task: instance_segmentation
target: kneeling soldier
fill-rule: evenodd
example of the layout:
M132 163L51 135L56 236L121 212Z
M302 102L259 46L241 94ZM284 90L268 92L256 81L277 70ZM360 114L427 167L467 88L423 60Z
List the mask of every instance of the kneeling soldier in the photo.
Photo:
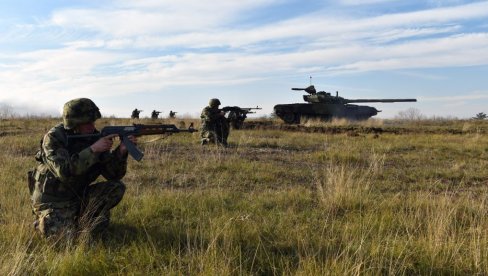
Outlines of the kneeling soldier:
M209 100L209 105L205 107L202 111L201 116L201 144L204 145L210 143L216 143L227 147L227 140L229 133L229 124L225 116L225 112L219 109L220 103L219 99L214 98Z
M63 118L63 123L52 128L42 139L40 149L36 155L36 159L39 163L35 170L29 172L29 186L31 193L33 211L36 217L35 228L47 237L67 234L72 235L82 231L90 231L99 232L108 226L110 218L110 210L120 202L125 192L125 185L121 180L126 173L127 165L127 149L122 143L112 151L113 139L117 135L111 135L100 138L84 138L70 139L68 144L68 135L98 133L95 127L95 122L101 115L98 108L90 99L81 98L69 101L64 105ZM107 181L93 183L100 175L104 177ZM131 136L130 140L136 144L136 138Z

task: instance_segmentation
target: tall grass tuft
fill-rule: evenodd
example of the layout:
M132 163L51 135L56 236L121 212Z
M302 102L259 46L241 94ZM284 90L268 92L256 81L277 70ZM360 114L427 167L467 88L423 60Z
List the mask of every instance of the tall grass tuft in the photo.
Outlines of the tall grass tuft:
M330 163L325 167L316 173L314 180L317 191L317 195L322 205L331 211L336 211L353 208L359 203L369 199L371 192L371 188L374 183L374 177L382 171L385 160L385 155L381 155L374 153L371 153L367 167L363 168L358 165L352 165L348 164L340 165Z

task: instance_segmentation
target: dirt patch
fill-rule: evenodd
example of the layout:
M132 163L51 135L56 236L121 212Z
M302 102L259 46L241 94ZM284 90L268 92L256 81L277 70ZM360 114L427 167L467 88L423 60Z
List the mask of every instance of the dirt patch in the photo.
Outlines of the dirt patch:
M397 135L408 134L449 134L460 135L474 133L474 131L465 131L461 129L447 128L437 128L433 129L429 128L395 127L391 126L381 127L355 126L356 125L344 126L309 126L297 125L277 124L273 124L273 122L246 122L242 127L242 129L249 130L273 130L297 132L333 134L345 134L349 135L354 134L354 135L361 134L372 134L376 135L389 133Z

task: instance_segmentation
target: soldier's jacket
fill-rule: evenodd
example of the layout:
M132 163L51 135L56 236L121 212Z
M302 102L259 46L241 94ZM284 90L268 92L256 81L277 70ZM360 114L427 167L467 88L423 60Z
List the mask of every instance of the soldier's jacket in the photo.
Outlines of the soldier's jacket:
M88 185L93 182L101 175L108 180L119 180L125 175L127 166L127 154L121 157L116 148L113 152L107 152L100 154L93 153L89 147L99 138L92 138L70 139L69 145L67 142L67 135L73 134L71 130L66 130L62 123L53 128L46 134L41 142L41 148L35 157L39 162L39 164L31 176L32 180L35 184L32 194L32 199L34 204L49 202L57 202L77 200L81 200L87 191Z
M212 108L208 106L203 109L200 118L201 116L201 125L202 129L214 129L220 124L225 124L227 123L225 119L220 115L221 111L220 109L216 108Z

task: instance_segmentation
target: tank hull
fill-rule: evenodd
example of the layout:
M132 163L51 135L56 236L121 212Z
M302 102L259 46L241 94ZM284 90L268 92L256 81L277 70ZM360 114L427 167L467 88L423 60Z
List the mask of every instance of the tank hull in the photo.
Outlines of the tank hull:
M364 106L349 104L318 103L311 104L306 103L297 103L293 104L280 104L274 106L274 111L277 116L287 123L291 124L296 123L300 123L301 118L319 118L325 120L330 120L334 118L344 118L350 120L365 120L375 115L379 112L376 108L368 106Z

